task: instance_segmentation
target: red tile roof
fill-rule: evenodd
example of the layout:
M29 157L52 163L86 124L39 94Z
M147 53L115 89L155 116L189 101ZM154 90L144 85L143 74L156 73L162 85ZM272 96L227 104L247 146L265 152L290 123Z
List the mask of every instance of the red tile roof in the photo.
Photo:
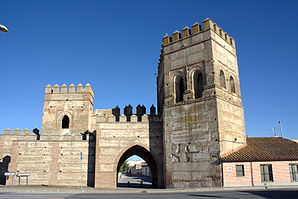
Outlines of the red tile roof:
M249 138L249 136L246 140L247 144L235 151L225 155L221 158L223 162L234 162L255 161L279 161L294 160L298 160L298 143L291 140L279 137L255 137Z

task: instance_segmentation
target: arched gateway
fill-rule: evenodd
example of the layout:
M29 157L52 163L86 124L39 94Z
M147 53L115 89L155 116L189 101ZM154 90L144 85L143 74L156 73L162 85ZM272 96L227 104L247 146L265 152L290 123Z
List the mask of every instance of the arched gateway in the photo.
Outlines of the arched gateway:
M146 149L143 147L139 145L134 145L136 146L131 147L123 153L118 162L116 173L116 174L118 173L121 166L126 159L133 155L136 155L140 157L145 160L149 167L151 172L152 180L152 186L153 188L157 188L158 186L158 180L157 169L157 165L155 160L151 153ZM116 175L116 182L118 182L118 175Z
M115 116L111 115L107 116L107 112L102 118L98 117L96 125L95 174L95 188L107 188L112 189L117 187L118 176L118 172L123 162L132 155L137 155L144 159L150 168L152 177L152 187L159 188L163 187L164 184L163 179L163 149L162 145L163 139L160 129L162 124L161 123L156 115L143 115L140 122L137 115L130 115L130 121L127 120L127 116L123 115L119 116L119 121L116 120Z

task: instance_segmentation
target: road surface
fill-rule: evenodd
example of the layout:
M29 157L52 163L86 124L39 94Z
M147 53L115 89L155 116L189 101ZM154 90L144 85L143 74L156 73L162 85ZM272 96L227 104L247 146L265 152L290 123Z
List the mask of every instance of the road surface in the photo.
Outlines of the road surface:
M97 198L102 199L135 199L139 198L144 199L183 199L181 198L190 199L195 199L202 198L208 199L212 198L225 199L233 199L237 198L250 199L261 199L265 198L280 199L298 199L298 189L292 190L287 189L279 190L275 189L273 190L265 190L243 191L224 191L202 192L190 192L168 193L119 193L115 194L99 193L22 193L4 192L0 193L0 198L3 199L38 199L36 198L48 199L72 198L93 199Z
M140 187L147 188L151 187L152 183L151 181L151 177L147 177L135 175L127 174L121 174L118 178L118 187L132 187L136 188Z

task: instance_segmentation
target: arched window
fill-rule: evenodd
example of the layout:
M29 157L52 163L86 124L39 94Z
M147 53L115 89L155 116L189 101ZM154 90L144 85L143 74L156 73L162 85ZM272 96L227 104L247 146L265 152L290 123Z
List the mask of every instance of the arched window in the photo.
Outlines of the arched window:
M68 129L69 127L69 125L70 121L68 116L66 115L65 114L62 120L62 129Z
M230 89L232 93L235 93L235 82L233 77L231 75L230 80Z
M194 88L195 98L198 99L196 98L201 98L203 93L204 88L203 81L203 76L201 72L202 71L196 70L194 73L193 80L194 84Z
M225 75L223 71L221 69L220 74L220 83L221 87L226 88L226 86Z
M184 81L182 77L178 75L177 77L176 75L175 82L175 88L176 98L176 102L180 102L183 101L184 87Z

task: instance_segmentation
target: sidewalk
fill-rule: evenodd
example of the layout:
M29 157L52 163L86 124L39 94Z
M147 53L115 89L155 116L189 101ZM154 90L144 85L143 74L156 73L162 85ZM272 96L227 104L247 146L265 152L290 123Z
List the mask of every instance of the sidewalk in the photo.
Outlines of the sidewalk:
M97 189L89 187L79 188L70 188L54 187L32 186L17 186L11 187L0 186L0 192L20 192L43 193L170 193L193 192L204 192L227 191L241 191L264 190L272 190L281 189L298 190L298 185L284 186L271 186L266 189L266 188L262 186L256 187L220 187L198 188L189 188L157 189L135 188L128 188L106 189Z

